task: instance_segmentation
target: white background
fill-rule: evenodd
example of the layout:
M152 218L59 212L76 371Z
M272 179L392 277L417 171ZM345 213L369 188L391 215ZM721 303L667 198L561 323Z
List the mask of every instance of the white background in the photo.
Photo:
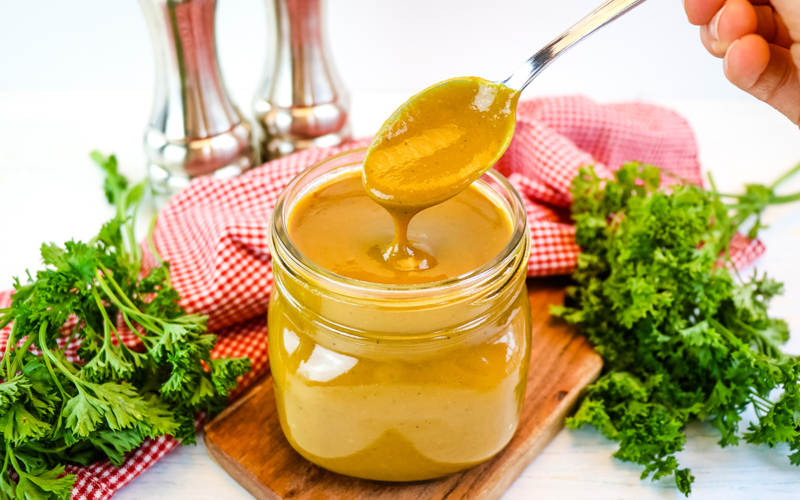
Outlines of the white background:
M416 91L438 81L455 76L477 75L490 79L502 79L537 50L599 4L600 0L331 0L327 3L329 34L333 55L346 86L354 91L375 90ZM147 27L135 0L49 0L27 1L0 0L0 89L150 89L153 79L153 62ZM707 54L700 45L697 30L686 21L680 0L650 0L595 36L551 67L525 95L579 92L603 98L745 98L743 93L724 83L720 62ZM217 30L221 63L230 88L243 108L248 108L261 73L267 44L267 26L264 0L221 0L218 7Z
M12 277L37 266L40 242L90 238L111 214L101 194L102 175L86 156L91 149L118 153L124 173L135 179L142 178L145 163L140 138L150 110L153 60L147 28L135 0L0 0L0 289L7 288ZM785 118L725 82L720 63L701 48L696 28L687 24L679 0L650 0L563 57L526 90L524 98L550 94L581 93L602 100L645 99L675 108L688 118L696 132L703 166L713 172L722 189L732 191L751 181L767 182L800 160L800 131ZM454 76L472 75L502 79L531 54L593 8L601 0L330 0L328 11L329 36L336 65L353 98L353 125L356 136L371 135L390 112L410 95L432 83ZM670 478L656 483L639 481L640 468L611 458L615 446L592 429L561 432L514 484L503 500L539 498L590 499L681 499ZM696 474L695 499L798 498L800 470L788 464L786 446L776 450L750 446L720 450L715 429L698 422L689 427L687 448L678 458ZM218 44L223 71L234 98L246 114L262 70L267 44L265 5L261 0L221 0L218 11ZM117 495L120 500L245 499L250 496L207 458L202 446L179 448ZM774 302L774 314L787 319L796 335L787 350L800 354L800 205L769 211L770 228L763 235L769 251L757 266L786 281L786 295Z

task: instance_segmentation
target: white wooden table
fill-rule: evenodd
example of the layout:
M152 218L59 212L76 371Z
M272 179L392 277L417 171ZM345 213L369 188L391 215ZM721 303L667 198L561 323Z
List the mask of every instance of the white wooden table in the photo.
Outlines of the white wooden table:
M10 287L12 277L38 265L38 246L43 242L90 238L112 214L101 191L102 175L88 158L88 152L96 148L106 153L117 152L123 171L135 180L144 176L144 160L140 137L151 106L148 92L115 90L111 91L0 91L0 287ZM768 182L800 160L800 130L763 104L747 101L662 101L687 116L697 132L704 167L713 172L721 190L736 191L746 182ZM639 481L640 468L611 458L616 447L591 428L578 431L563 430L512 486L503 499L682 499L670 478L659 482ZM694 497L719 499L800 498L800 470L788 463L786 446L775 449L746 445L724 449L716 445L717 432L707 424L693 424L687 430L688 444L678 459L695 474ZM252 497L207 457L203 445L179 448L117 494L118 500L245 499ZM773 303L773 313L788 320L796 338L786 347L791 353L800 354L800 205L771 209L767 217L771 227L762 234L769 251L756 266L786 282L786 294ZM363 93L354 95L353 123L356 135L369 135L405 99L406 93ZM788 187L800 191L800 180ZM749 411L744 419L754 418Z

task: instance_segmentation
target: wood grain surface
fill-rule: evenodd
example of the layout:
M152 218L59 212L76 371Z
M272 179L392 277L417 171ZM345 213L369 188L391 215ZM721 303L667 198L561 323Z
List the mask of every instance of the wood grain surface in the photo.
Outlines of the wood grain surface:
M472 469L435 481L401 485L365 481L332 473L310 463L294 451L284 437L278 420L271 376L266 376L239 400L205 427L205 442L209 455L238 482L258 499L396 499L423 500L498 499L525 468L563 427L565 417L574 405L582 389L599 375L603 362L583 337L577 334L567 325L550 317L548 305L562 302L566 280L558 278L530 279L528 283L533 318L531 361L527 389L517 432L507 447L490 460Z

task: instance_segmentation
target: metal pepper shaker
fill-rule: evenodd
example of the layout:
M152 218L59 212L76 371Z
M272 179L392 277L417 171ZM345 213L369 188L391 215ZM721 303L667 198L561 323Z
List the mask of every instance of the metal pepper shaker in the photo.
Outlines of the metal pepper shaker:
M305 148L334 146L350 139L349 112L349 97L337 75L328 49L323 16L323 0L266 0L271 34L275 37L268 53L261 83L253 104L254 118L258 126L260 151L262 159L273 159Z
M228 95L218 63L214 31L217 0L139 0L150 31L155 56L156 76L154 99L150 122L143 137L148 163L148 173L158 204L187 185L191 179L201 176L228 177L236 176L252 167L255 161L250 125L243 117Z

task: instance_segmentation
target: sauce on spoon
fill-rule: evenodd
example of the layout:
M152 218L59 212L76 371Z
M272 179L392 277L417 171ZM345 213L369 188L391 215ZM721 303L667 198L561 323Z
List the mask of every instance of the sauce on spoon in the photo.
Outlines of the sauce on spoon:
M508 147L514 132L519 92L501 84L474 77L464 77L444 81L424 90L407 101L382 126L368 150L364 164L363 183L368 195L391 214L395 228L394 240L380 253L380 258L395 269L409 271L430 269L437 264L435 257L418 243L408 239L408 226L412 218L421 211L451 198L463 190L494 165Z

